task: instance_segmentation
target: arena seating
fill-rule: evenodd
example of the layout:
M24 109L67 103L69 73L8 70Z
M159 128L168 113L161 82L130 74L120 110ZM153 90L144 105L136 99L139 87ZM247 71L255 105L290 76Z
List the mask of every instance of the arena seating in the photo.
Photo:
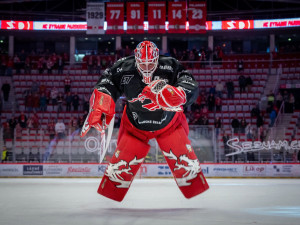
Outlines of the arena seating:
M190 69L199 84L200 90L208 91L211 86L216 84L220 79L224 84L225 93L223 95L221 112L210 112L208 116L209 121L209 125L213 126L216 117L221 118L222 122L223 132L217 137L217 145L221 150L221 154L224 154L223 134L229 134L233 137L238 137L242 141L248 140L245 134L236 134L232 132L231 123L232 119L236 117L240 120L245 117L247 124L256 125L256 118L252 118L250 114L251 109L257 105L261 99L266 86L269 72L269 55L246 55L238 56L225 56L224 60L230 61L210 68L201 68L201 63L194 63ZM89 96L95 83L99 78L99 74L88 74L83 64L73 69L66 68L61 76L54 69L52 74L38 74L37 70L33 69L31 74L22 74L13 76L13 80L15 93L15 97L19 105L19 111L25 111L24 100L24 94L26 90L30 89L33 82L43 83L47 86L48 90L53 87L57 87L59 92L64 93L64 78L68 73L72 79L71 92L80 94L78 96ZM40 119L41 129L35 130L23 130L21 138L14 141L7 141L6 145L14 145L17 161L42 161L45 150L49 147L50 139L47 131L47 125L51 118L62 119L66 125L72 117L77 117L83 113L81 107L79 112L69 112L57 113L57 106L47 105L47 112L37 112ZM81 149L84 149L78 135L74 135L72 142L66 141L59 141L55 148L56 153L56 158L48 160L55 162L66 162L70 161L79 162L86 162L87 158L91 162L97 162L98 157L97 153L84 151ZM251 92L239 93L238 79L240 75L236 67L238 59L243 59L244 63L243 74L246 78L249 74L253 81ZM288 67L291 63L282 65L283 75L280 82L285 85L298 79L299 75L300 67ZM230 78L234 82L235 90L234 99L227 99L225 84ZM294 138L299 138L300 135L293 121L288 129L294 134ZM10 117L10 112L2 112L2 119ZM269 124L269 120L266 114L264 128L267 129ZM280 64L271 65L275 68ZM287 59L292 59L290 55ZM119 107L119 112L123 107ZM297 65L294 61L293 65ZM120 112L117 113L120 117Z
M300 131L299 127L300 115L300 111L298 110L297 110L293 112L291 121L286 129L285 134L285 140L290 141L296 140L300 140Z

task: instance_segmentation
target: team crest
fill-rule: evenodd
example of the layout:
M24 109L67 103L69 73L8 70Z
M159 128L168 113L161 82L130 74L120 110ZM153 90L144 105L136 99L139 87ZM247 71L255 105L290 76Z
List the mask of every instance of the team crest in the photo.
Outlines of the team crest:
M128 84L129 84L129 83L133 77L135 75L124 75L121 79L121 85Z
M158 109L161 109L161 107L157 104L151 101L151 103L146 104L142 105L142 107L149 110L150 111L154 111ZM142 103L146 100L144 99L149 99L146 96L141 93L142 94L139 94L137 98L134 98L130 100L128 100L128 102L133 103L139 101Z

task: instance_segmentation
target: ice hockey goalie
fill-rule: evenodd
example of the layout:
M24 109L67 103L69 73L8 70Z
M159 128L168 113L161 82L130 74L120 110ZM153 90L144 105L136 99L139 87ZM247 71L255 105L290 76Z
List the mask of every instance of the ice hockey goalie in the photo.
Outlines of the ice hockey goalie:
M159 50L153 42L145 41L138 44L133 55L119 60L110 68L105 70L95 86L90 102L90 112L83 127L81 136L85 135L92 126L101 131L106 128L114 114L115 101L124 94L127 100L123 113L116 149L107 167L98 189L98 193L116 201L122 201L130 187L136 173L143 162L150 148L148 141L155 138L170 168L178 186L186 198L191 198L207 190L209 186L201 170L200 164L195 154L188 136L189 129L186 118L183 112L183 108L193 103L198 96L198 85L193 76L174 58L159 55Z

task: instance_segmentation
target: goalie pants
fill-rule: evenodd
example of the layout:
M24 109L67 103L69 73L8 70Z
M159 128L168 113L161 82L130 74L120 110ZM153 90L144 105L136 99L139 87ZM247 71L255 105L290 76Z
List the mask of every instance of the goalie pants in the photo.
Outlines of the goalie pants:
M121 126L119 132L117 147L112 158L111 159L99 186L98 193L111 199L118 201L122 201L130 187L135 175L143 162L150 149L148 141L155 137L161 149L179 188L186 198L191 198L201 193L209 188L205 178L201 170L199 162L191 146L188 136L189 128L185 116L183 112L177 112L171 122L164 128L160 130L152 132L150 131L143 131L136 128L130 123L126 114L126 110L124 110Z

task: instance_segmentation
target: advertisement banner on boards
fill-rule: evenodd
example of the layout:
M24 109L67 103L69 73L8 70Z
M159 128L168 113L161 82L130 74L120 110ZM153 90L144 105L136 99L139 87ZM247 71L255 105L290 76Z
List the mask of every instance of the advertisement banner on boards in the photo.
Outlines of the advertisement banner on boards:
M0 164L0 177L8 177L23 176L23 165L21 164Z
M77 177L102 177L104 174L108 164L94 164L0 164L0 177ZM283 177L300 177L300 164L295 163L283 164L277 163L279 164L233 164L201 164L201 168L205 177ZM158 177L169 178L173 177L172 173L168 165L164 163L159 164L142 164L136 176L141 177Z

